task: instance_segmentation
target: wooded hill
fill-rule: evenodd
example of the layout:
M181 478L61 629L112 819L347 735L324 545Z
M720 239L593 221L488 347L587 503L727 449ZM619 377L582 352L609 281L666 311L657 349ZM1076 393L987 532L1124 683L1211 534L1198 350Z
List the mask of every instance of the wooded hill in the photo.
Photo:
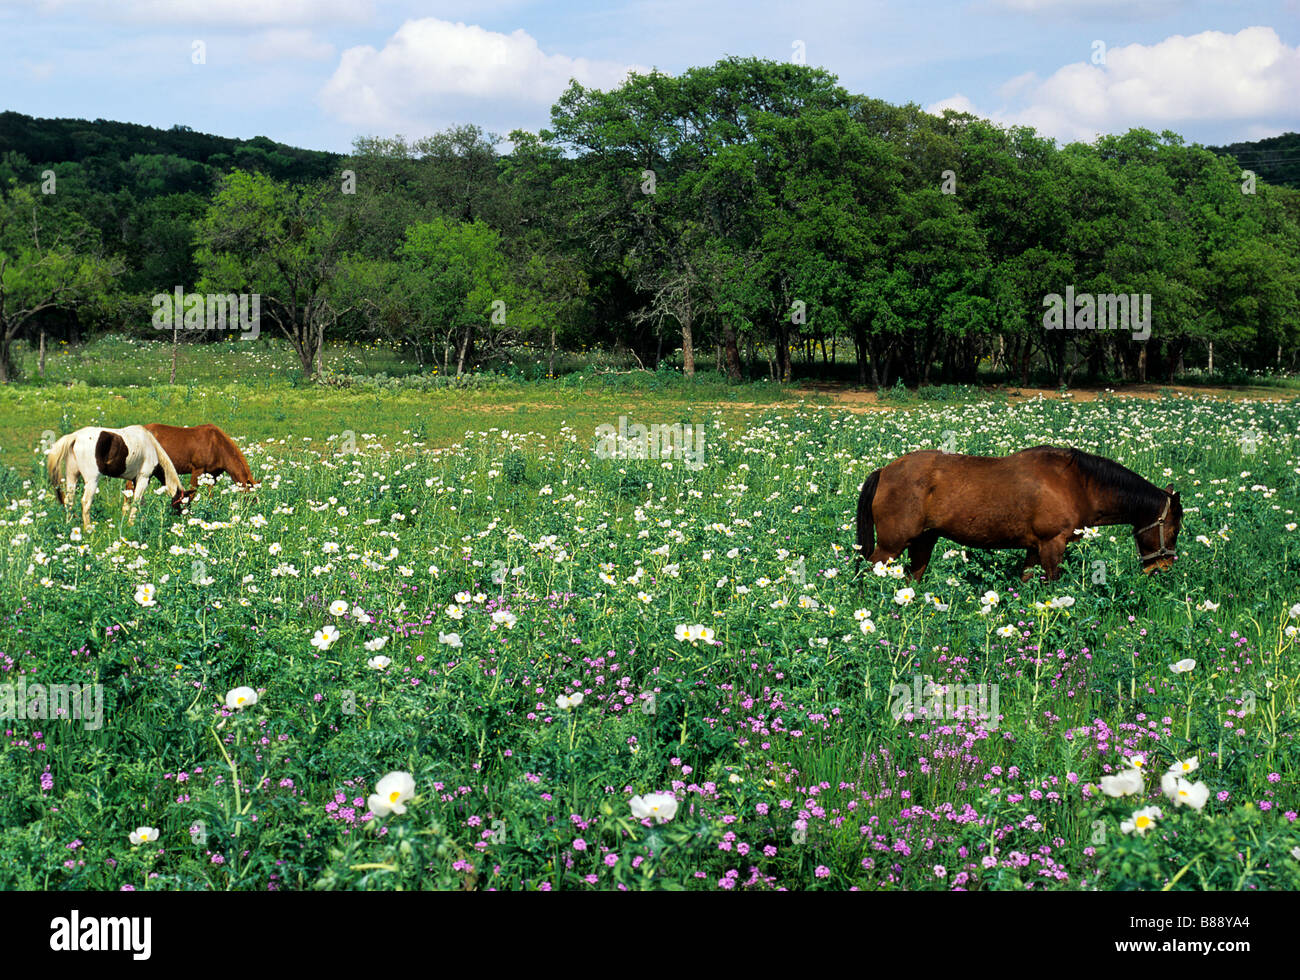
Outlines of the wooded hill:
M157 337L152 296L171 293L259 294L263 328L292 340L306 374L315 374L324 337L391 340L427 367L454 374L494 365L512 348L623 348L652 368L663 362L692 373L700 359L735 378L846 370L862 384L970 381L989 370L1024 379L1174 377L1187 369L1294 370L1300 322L1300 192L1269 180L1295 183L1294 134L1230 148L1239 158L1142 129L1064 147L1026 127L1003 128L965 114L933 115L847 92L825 71L786 63L733 58L676 75L638 75L611 92L571 85L553 107L546 130L499 137L469 123L422 140L359 139L348 156L287 147L262 137L241 140L113 122L0 117L0 379L13 377L12 341L112 329ZM1044 312L1066 292L1099 308L1116 295L1151 299L1150 336L1114 329L1045 329Z

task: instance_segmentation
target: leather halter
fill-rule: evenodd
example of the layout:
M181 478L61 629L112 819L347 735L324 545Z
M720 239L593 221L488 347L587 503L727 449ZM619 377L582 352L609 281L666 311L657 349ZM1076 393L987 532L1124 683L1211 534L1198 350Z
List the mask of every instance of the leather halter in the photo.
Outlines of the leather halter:
M1173 495L1167 495L1164 507L1156 521L1140 529L1134 531L1135 540L1144 532L1153 528L1159 528L1159 549L1148 554L1143 554L1139 551L1139 560L1144 562L1148 560L1167 556L1176 558L1176 550L1165 545L1165 523L1169 513Z

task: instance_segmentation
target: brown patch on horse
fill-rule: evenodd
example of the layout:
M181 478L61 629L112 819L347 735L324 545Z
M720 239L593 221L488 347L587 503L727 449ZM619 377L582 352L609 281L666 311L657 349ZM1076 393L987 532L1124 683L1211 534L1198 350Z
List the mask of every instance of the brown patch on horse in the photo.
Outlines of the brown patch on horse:
M100 433L96 445L95 454L97 466L101 474L111 477L120 478L125 474L127 460L129 453L124 439L118 434L105 430Z

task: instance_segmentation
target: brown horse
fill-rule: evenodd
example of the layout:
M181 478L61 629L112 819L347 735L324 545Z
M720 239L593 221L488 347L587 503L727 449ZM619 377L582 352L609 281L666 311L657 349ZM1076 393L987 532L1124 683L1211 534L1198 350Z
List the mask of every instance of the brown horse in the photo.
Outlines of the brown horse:
M1049 580L1057 579L1067 543L1081 538L1080 528L1131 523L1144 573L1171 566L1184 508L1172 485L1163 490L1112 460L1069 448L1039 446L1004 457L979 457L931 451L912 452L871 473L862 487L858 507L858 556L873 563L892 559L908 548L911 576L919 581L940 535L963 545L991 549L1026 548L1022 579L1028 582L1035 564L1041 564Z
M197 491L199 478L206 473L218 478L224 473L228 473L237 485L250 490L254 485L251 470L239 448L230 437L215 425L205 424L192 427L184 427L155 423L144 426L163 447L179 474L190 474L190 485L185 497L188 501ZM160 471L154 470L153 476L162 479Z

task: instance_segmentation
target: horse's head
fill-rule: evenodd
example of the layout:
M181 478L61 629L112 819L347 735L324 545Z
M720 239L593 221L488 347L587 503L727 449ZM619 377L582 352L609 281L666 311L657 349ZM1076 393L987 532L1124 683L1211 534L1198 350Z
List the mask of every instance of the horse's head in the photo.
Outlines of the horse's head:
M1168 569L1176 559L1176 542L1181 526L1183 509L1179 495L1171 485L1164 489L1167 496L1155 520L1144 527L1135 530L1134 534L1143 571L1147 574Z
M172 510L176 513L181 513L184 506L187 506L196 492L180 488L173 496L170 501Z
M261 487L261 481L253 482L250 476L249 481L245 482L236 481L234 485L235 492L248 495L248 502L250 506L256 506L259 500L258 493Z

